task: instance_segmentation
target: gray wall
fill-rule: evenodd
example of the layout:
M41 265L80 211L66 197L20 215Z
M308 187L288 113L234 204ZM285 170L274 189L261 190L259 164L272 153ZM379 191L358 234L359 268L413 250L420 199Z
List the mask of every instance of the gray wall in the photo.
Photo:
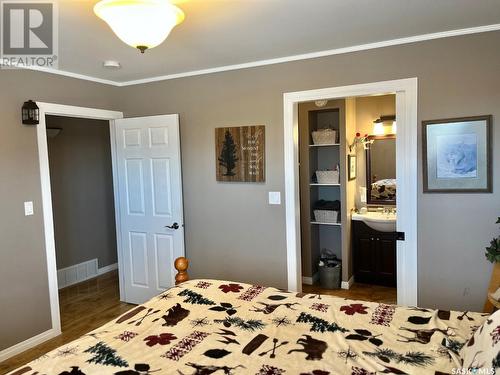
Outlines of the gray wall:
M40 179L37 150L36 128L32 126L22 126L20 119L20 110L24 101L28 99L49 102L110 109L118 109L113 103L116 93L116 88L69 78L24 70L0 70L0 239L0 350L14 345L46 330L51 326L41 203ZM34 216L24 216L23 201L34 201Z
M117 262L116 233L114 210L113 184L109 121L47 116L47 126L62 129L58 136L48 139L48 144L56 249L57 268L59 269L97 258L99 267L103 267Z
M50 319L42 219L40 208L40 190L35 128L20 125L19 111L23 101L27 99L120 110L129 116L175 113L181 114L182 152L187 254L192 260L191 275L195 277L213 277L261 283L286 287L285 206L267 206L267 191L284 190L283 151L283 92L412 77L419 77L418 120L493 113L495 123L500 117L500 32L491 32L296 62L121 88L113 87L30 71L0 71L0 208L0 307L0 350L24 340L49 328ZM484 247L497 229L494 223L500 209L499 173L494 173L494 194L422 194L421 159L420 154L418 197L419 252L418 257L419 301L420 306L478 310L482 308L492 266L484 259ZM262 184L218 184L215 180L214 127L223 126L266 124L266 182ZM496 123L494 133L494 166L500 162L500 133ZM24 217L22 205L24 200L35 200L35 216Z
M123 88L120 92L122 106L127 116L135 116L166 113L180 113L181 125L187 256L191 258L191 275L195 277L211 277L255 282L286 287L285 207L267 205L267 191L284 190L283 123L283 92L412 77L418 77L418 121L430 119L493 113L495 120L500 117L500 31L424 42L303 61L173 80ZM418 264L419 304L428 307L480 310L484 301L492 266L484 258L484 247L496 229L494 222L500 210L499 173L494 173L494 194L422 194L421 161L419 156L418 216L419 242ZM266 124L266 184L220 184L215 181L213 130L216 126ZM500 143L500 134L497 123L494 133L494 145L497 150ZM494 152L494 163L500 163L500 153Z

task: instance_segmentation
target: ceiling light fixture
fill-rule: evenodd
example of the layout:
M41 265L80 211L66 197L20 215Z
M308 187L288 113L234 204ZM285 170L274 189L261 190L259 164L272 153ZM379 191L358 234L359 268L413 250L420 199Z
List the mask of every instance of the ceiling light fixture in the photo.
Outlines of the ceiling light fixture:
M48 138L54 138L60 134L62 130L62 128L46 128L46 134Z
M102 0L94 6L94 13L106 22L117 36L125 43L133 47L139 49L143 54L146 49L154 48L159 45L166 39L173 28L184 20L185 16L183 11L166 0Z

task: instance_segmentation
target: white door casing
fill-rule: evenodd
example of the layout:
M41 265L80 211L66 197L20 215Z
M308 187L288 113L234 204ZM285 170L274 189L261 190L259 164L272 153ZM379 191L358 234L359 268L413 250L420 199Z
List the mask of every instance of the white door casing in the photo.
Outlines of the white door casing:
M127 295L129 291L124 282L124 273L131 274L124 266L121 229L122 210L119 191L117 150L119 144L124 145L124 141L119 142L116 121L123 118L122 112L41 102L37 101L40 112L40 123L36 128L40 169L41 203L43 219L51 317L51 327L47 330L0 352L0 362L54 337L61 334L54 232L53 227L53 218L45 116L50 115L105 120L110 122L110 135L113 171L114 192L120 286L120 300L132 302L141 302L151 297L143 297L135 301ZM156 284L148 281L151 288L143 288L144 294L151 293L156 294L166 287L173 285L174 281L173 259L184 254L183 220L178 115L170 115L131 119L126 121L138 120L136 128L145 130L141 134L141 139L148 139L150 151L143 158L149 157L149 164L154 166L153 174L161 168L162 158L169 160L166 164L170 165L171 201L172 214L178 219L180 229L175 232L155 227L150 231L156 240L152 251L146 252L146 256L152 253L156 256L147 259L160 259L156 267L147 268L148 276L156 278ZM165 216L162 210L166 202L156 199L155 212ZM162 126L168 128L163 139L167 145L161 145ZM163 158L160 152L162 148L168 150ZM147 131L151 138L144 138L143 134ZM172 242L171 253L165 251ZM151 197L162 189L149 193ZM166 216L166 225L172 224ZM151 163L154 158L158 159L154 165ZM147 212L147 203L145 199L145 212ZM145 190L145 198L148 197ZM160 172L157 176L162 177Z
M40 122L36 129L38 157L40 172L41 204L44 232L44 236L50 305L51 327L45 331L5 349L0 352L0 362L61 334L61 325L60 318L56 260L52 204L46 125L46 115L104 120L110 122L110 134L112 149L112 159L114 163L114 153L113 149L114 129L112 125L112 120L122 118L122 112L91 108L48 103L37 101ZM116 227L120 227L119 218L116 215ZM120 263L120 253L117 259Z
M120 208L121 229L120 238L123 269L122 300L131 303L143 303L164 290L174 285L175 271L173 265L175 258L184 255L184 237L181 168L179 125L178 115L161 115L156 116L121 119L115 120L117 181L118 185L118 204ZM177 229L166 226L176 227L177 222Z
M417 237L417 188L418 184L417 157L417 78L402 79L294 92L284 93L284 151L287 263L288 290L295 291L301 291L301 279L300 222L298 148L298 103L310 101L396 93L396 114L398 125L396 143L396 165L398 192L397 199L397 231L405 233L405 241L398 241L397 248L397 304L417 306L417 252L418 248Z

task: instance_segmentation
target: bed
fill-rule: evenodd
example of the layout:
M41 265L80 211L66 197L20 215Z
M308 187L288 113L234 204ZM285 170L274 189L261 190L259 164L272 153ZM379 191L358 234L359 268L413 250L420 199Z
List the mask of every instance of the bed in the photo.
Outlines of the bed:
M488 314L424 309L350 300L329 296L290 292L270 287L221 280L190 280L179 284L142 305L133 308L118 318L70 343L54 350L9 374L50 375L114 374L118 375L151 374L266 374L305 374L316 375L339 374L367 375L372 374L450 374L453 370L462 366L459 351L470 339L475 330L490 319ZM186 279L186 272L181 272L178 279Z

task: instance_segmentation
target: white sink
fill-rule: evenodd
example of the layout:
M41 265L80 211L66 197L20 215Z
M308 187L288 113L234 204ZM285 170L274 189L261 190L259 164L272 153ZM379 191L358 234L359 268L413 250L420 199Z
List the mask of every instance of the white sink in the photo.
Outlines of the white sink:
M363 221L366 225L375 230L383 232L396 232L396 214L391 214L379 212L367 212L363 214L359 213L352 213L352 220Z

